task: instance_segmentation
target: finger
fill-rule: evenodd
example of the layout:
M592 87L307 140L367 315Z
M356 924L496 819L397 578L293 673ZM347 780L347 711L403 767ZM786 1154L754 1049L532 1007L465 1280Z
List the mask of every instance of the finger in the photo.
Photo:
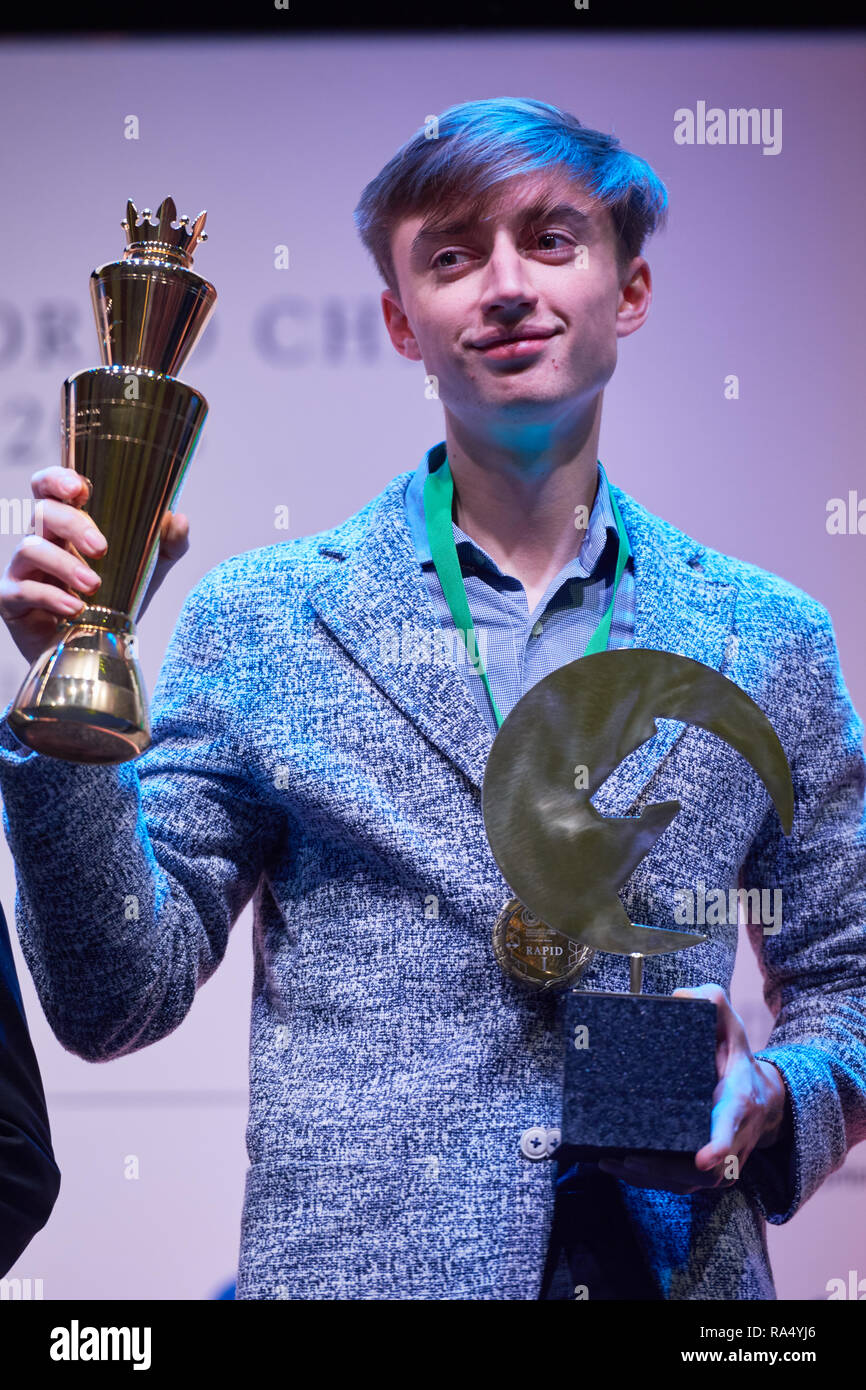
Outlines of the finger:
M726 991L718 983L706 983L699 986L688 988L678 988L672 992L672 997L705 998L716 1004L720 1014L731 1009L730 1002Z
M695 1162L704 1179L709 1179L711 1185L726 1185L732 1160L735 1161L736 1166L733 1170L738 1175L745 1161L741 1146L735 1145L726 1149L722 1146L708 1145L698 1151Z
M733 1008L725 990L717 984L709 983L690 989L678 989L673 992L673 996L710 999L716 1006L716 1051L717 1073L720 1081L733 1069L739 1055L752 1057L743 1021Z
M696 1156L689 1154L650 1155L627 1155L620 1161L625 1172L632 1174L653 1186L666 1186L673 1184L695 1189L716 1186L724 1173L724 1166L721 1159L716 1162L713 1170L706 1170L696 1165ZM722 1156L726 1159L730 1156L726 1153Z
M160 550L160 559L164 558L172 563L186 553L189 547L189 520L183 513L173 514L169 512L164 519L161 527Z
M92 493L92 483L81 474L70 468L60 465L55 465L32 474L31 488L34 498L55 498L79 505L84 501L88 501Z
M43 580L46 576L77 591L93 593L101 582L100 576L71 552L45 538L34 534L23 537L14 552L6 572L8 579L16 583L29 580Z
M728 996L720 985L713 983L708 983L692 988L679 988L673 991L672 997L699 999L707 999L716 1005L716 1037L717 1043L722 1043L727 1041L732 1012Z
M738 1142L746 1116L744 1108L744 1098L738 1086L729 1083L725 1088L721 1097L712 1110L711 1136L708 1147L713 1149L719 1161L739 1148Z
M654 1183L664 1183L670 1181L677 1183L696 1183L703 1177L695 1169L693 1154L641 1154L639 1155L625 1155L619 1159L601 1160L599 1166L612 1162L620 1166L624 1171L637 1177L650 1179Z
M704 1175L697 1170L693 1154L668 1154L666 1155L627 1156L623 1161L626 1169L639 1175L643 1175L659 1185L664 1185L670 1182L683 1185L694 1185L704 1182Z
M711 1132L709 1140L697 1153L696 1162L699 1169L703 1170L713 1167L741 1148L743 1128L748 1116L748 1099L744 1091L742 1082L743 1072L741 1067L727 1068L714 1090L714 1102L711 1115Z
M106 551L106 540L87 513L79 507L51 498L38 500L35 508L34 527L32 534L52 540L62 540L70 542L80 551L94 557ZM94 538L89 537L92 530Z
M696 1179L688 1183L680 1183L671 1178L663 1180L629 1168L613 1160L599 1161L599 1167L613 1177L635 1187L656 1189L669 1191L679 1195L688 1195L700 1187Z
M722 1171L727 1161L731 1158L737 1156L739 1146L734 1141L726 1142L718 1142L711 1140L708 1144L702 1147L695 1156L695 1162L698 1169L702 1174L709 1174L715 1171Z
M59 618L67 617L82 610L85 605L81 598L56 585L28 579L12 584L5 578L0 581L0 613L5 621L14 622L37 610L42 610Z

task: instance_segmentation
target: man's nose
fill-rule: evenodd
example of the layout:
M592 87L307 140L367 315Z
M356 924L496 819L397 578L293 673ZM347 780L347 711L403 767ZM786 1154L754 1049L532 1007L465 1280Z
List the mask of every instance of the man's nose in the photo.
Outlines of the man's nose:
M538 297L531 281L530 268L517 247L512 242L502 241L493 246L485 271L482 306L487 309L497 304L514 305L534 302Z

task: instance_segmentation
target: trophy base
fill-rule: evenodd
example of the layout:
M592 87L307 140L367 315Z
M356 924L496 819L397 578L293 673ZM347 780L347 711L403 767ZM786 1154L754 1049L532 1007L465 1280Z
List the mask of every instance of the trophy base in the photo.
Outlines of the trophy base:
M716 1061L716 1007L711 1001L639 994L584 991L577 989L568 994L567 1041L561 1133L562 1148L579 1160L620 1157L627 1153L694 1154L710 1140L714 1089L718 1081Z
M124 612L96 606L87 606L77 617L63 622L53 643L33 663L6 720L19 742L40 753L71 762L90 764L117 764L133 759L150 744L149 713L142 675L135 654L137 639L134 621Z
M667 1159L682 1159L685 1154L693 1155L703 1146L702 1142L686 1149L640 1148L634 1146L624 1147L604 1147L596 1145L563 1143L556 1149L556 1158L561 1168L567 1168L576 1163L597 1163L600 1159L611 1160L621 1160L626 1157L647 1158L663 1161Z

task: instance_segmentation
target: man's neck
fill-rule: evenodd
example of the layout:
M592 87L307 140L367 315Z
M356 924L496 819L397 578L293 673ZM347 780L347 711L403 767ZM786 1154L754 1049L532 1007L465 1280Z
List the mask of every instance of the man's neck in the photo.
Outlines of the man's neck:
M446 419L446 448L454 485L454 517L461 529L489 554L502 571L522 581L531 613L558 571L579 553L597 491L598 418L582 439L553 443L543 451L521 452L485 443L483 447Z

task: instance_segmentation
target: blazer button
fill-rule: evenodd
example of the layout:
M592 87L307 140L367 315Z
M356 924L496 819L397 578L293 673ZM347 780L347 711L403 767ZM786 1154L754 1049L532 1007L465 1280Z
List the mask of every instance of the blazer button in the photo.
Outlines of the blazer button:
M524 1131L520 1140L520 1151L523 1156L531 1160L538 1160L545 1159L549 1156L548 1149L548 1131L540 1126L533 1126Z

